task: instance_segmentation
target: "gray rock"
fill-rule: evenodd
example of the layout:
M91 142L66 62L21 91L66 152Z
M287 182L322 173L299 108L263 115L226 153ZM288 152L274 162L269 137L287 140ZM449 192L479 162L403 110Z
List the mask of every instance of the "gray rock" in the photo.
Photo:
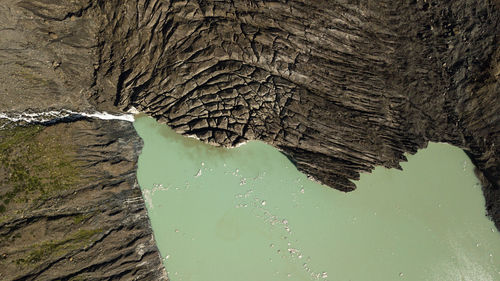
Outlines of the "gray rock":
M123 110L134 107L168 124L181 134L197 135L202 140L224 146L232 146L247 140L262 140L282 150L302 171L323 183L343 191L353 191L360 172L368 172L378 165L399 169L405 153L414 153L430 141L450 143L464 149L477 167L486 197L486 208L499 227L500 222L499 71L500 50L498 46L500 10L496 1L462 0L450 2L428 1L405 1L397 4L392 1L314 1L306 3L299 1L232 1L187 1L183 3L139 0L124 4L116 0L99 6L106 20L99 34L101 49L95 91L91 98L96 107L104 109L116 106Z
M0 212L0 280L166 280L166 274L153 235L142 196L136 180L137 157L142 147L142 141L136 133L131 123L120 121L81 120L69 123L60 123L44 127L32 125L0 130L0 195L3 208Z
M447 142L462 148L471 158L482 181L487 211L500 229L500 118L500 50L498 46L500 11L497 1L459 0L450 2L411 0L396 3L388 0L373 1L182 1L138 0L134 1L0 0L0 111L39 111L57 109L123 111L134 107L173 127L178 133L197 136L204 141L223 146L233 146L248 140L262 140L278 148L296 164L298 169L327 185L343 191L353 190L361 172L368 172L378 165L399 169L405 153L414 153L430 141ZM101 136L113 143L118 136L113 128L101 127ZM104 279L106 268L101 267L92 272ZM149 233L146 224L140 224L140 232ZM137 261L126 263L131 268L142 263ZM130 192L131 186L117 184ZM126 221L117 221L115 227ZM135 245L144 254L142 246Z

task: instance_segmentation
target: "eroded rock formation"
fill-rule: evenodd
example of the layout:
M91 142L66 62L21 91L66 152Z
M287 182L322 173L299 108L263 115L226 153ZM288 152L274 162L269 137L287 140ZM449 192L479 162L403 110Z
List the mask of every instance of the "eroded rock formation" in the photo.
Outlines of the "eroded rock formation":
M230 146L252 139L263 140L281 149L303 171L323 183L344 191L354 190L360 172L370 172L376 164L398 169L405 152L413 153L430 141L451 143L464 149L476 165L483 182L489 214L500 223L499 183L500 177L499 143L500 89L500 49L498 45L500 11L496 1L459 1L272 1L135 1L119 5L120 1L107 1L100 5L104 20L99 36L100 65L96 75L96 94L92 96L96 106L104 109L116 106L123 110L135 107L170 125L179 133L196 136L202 140L219 145Z
M165 280L166 276L152 233L147 214L135 174L138 154L143 144L130 122L116 121L82 120L69 123L60 123L48 126L37 125L19 126L0 130L0 280Z
M498 46L500 11L498 0L321 1L256 1L76 0L0 0L0 112L43 111L52 109L124 111L134 107L173 127L176 131L217 145L232 146L248 140L262 140L279 148L303 171L323 183L343 191L353 190L361 172L369 172L377 165L398 169L405 152L413 153L431 141L447 142L464 149L478 168L478 176L482 179L488 213L500 229L500 123L500 50ZM74 188L88 190L58 200L77 200L83 210L59 209L54 201L45 201L47 213L44 219L25 221L20 217L13 217L0 227L2 234L43 222L55 235L76 235L92 241L107 237L132 243L118 250L129 254L117 255L108 250L110 260L88 268L97 248L77 253L85 256L77 266L67 261L70 254L54 255L19 272L10 267L1 268L16 276L53 276L56 267L86 276L105 279L108 273L127 276L153 273L131 249L151 237L142 202L135 205L128 200L140 196L132 183L135 160L116 151L117 139L132 143L137 136L129 128L118 134L117 129L99 122L80 122L46 127L66 131L72 136L89 138L89 144L75 141L82 156L96 149L96 157L109 160L93 164L121 172L99 175L98 185L114 187L91 191L90 180ZM58 215L53 219L68 227L52 227L51 213L85 215L93 209L96 215L83 222L89 232L80 233L67 215ZM8 261L26 259L21 246L19 252L7 256ZM53 245L41 234L35 239L40 247ZM95 222L104 223L103 232L93 232ZM87 192L98 196L90 201L81 199ZM136 223L118 219L131 216L138 215ZM96 175L97 171L88 166L82 174ZM135 207L127 211L118 202L127 202ZM1 251L11 242L2 241ZM65 236L63 245L74 237ZM9 233L5 239L18 239ZM152 267L159 265L159 261L153 260ZM32 218L34 210L26 210ZM154 256L152 250L144 258Z

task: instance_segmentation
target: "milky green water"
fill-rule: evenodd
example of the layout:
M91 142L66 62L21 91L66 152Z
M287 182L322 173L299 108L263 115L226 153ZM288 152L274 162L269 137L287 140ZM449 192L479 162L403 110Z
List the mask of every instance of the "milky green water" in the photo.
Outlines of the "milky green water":
M408 157L408 162L402 164L404 171L377 168L372 174L362 174L356 191L346 194L315 183L296 170L289 160L275 149L260 142L252 142L235 149L218 149L175 134L166 126L158 124L151 118L139 117L135 122L136 129L144 141L144 148L139 159L138 179L145 198L155 237L171 281L209 281L350 280L354 281L427 280L500 280L500 236L491 221L485 217L484 202L479 185L470 162L461 150L444 144L430 144L428 148Z

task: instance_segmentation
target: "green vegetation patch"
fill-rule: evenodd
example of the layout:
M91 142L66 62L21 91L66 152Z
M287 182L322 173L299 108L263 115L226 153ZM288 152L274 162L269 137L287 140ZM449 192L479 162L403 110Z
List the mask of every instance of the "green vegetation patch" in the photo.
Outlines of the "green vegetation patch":
M34 246L36 249L28 253L26 257L21 259L16 260L17 265L32 264L37 263L50 257L54 255L62 256L71 251L83 247L93 241L93 237L97 234L102 232L102 229L93 229L89 230L80 230L74 233L67 238L60 240L53 240Z
M0 214L9 210L9 204L15 202L20 203L39 202L49 198L59 191L68 189L79 181L79 170L73 157L68 153L74 150L72 146L63 140L61 135L50 135L43 133L45 126L35 125L27 125L8 128L0 130Z
M87 220L96 214L95 213L94 211L93 213L81 214L77 215L73 217L73 223L75 224L79 224Z

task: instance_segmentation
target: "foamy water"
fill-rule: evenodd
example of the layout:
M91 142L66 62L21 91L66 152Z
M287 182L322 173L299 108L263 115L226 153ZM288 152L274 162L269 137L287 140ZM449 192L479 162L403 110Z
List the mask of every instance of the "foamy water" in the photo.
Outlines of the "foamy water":
M116 115L105 112L95 112L91 113L85 112L77 112L69 110L60 110L58 111L32 112L12 113L0 113L0 119L5 119L11 122L43 123L65 119L70 118L94 118L104 120L120 120L130 122L134 122L134 114L126 114Z

